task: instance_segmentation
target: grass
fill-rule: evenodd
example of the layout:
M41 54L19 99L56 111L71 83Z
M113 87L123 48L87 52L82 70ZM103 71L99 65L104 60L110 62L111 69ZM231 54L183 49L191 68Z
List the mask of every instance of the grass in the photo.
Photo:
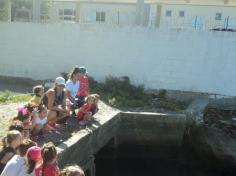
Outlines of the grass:
M30 100L31 96L30 94L22 94L13 92L6 90L4 91L0 91L0 104L7 104L21 102L26 102Z
M108 76L103 83L97 81L90 77L89 78L90 93L97 93L101 95L101 99L108 104L115 107L125 110L139 109L153 111L151 110L164 109L170 111L179 111L184 109L188 106L184 103L176 100L170 99L166 96L167 92L166 90L160 90L159 95L153 95L146 92L143 85L132 85L129 78L125 76L123 77L116 77Z

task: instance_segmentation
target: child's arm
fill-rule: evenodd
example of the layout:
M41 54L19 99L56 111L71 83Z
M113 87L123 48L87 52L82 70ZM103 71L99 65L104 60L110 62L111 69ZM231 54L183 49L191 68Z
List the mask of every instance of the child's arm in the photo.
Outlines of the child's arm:
M45 127L49 130L56 131L56 129L48 124L47 122L45 125Z
M81 106L81 109L80 107L78 111L83 113L87 113L87 111L85 111Z
M37 116L35 116L37 115L33 116L33 118L31 122L31 127L33 128L36 124L36 120Z

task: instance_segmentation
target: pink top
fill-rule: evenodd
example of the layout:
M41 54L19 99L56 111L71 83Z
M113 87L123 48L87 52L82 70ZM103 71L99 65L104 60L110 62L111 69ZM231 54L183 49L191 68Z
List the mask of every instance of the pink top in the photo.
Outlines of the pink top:
M44 176L59 176L60 172L59 167L56 165L51 164L47 164L44 168L43 170Z
M85 113L91 111L91 104L86 103L81 107L80 108L77 114L78 119L81 120L83 119Z
M80 87L77 93L77 96L87 97L88 95L88 90L89 84L87 76L83 75L82 76L81 75L79 79L80 85Z

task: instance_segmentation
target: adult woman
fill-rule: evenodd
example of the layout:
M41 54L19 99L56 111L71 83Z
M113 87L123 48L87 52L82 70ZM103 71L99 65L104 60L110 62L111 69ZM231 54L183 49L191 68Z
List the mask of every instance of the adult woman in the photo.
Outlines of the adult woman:
M66 89L67 97L69 101L68 101L70 104L72 109L75 109L77 105L76 104L75 98L76 94L78 91L80 87L79 76L80 78L79 67L74 67L76 68L73 68L71 72L68 76L69 79L67 80L65 88Z
M70 115L69 111L66 106L66 100L65 83L65 79L61 77L57 77L55 81L54 86L45 93L43 100L43 102L47 107L49 111L48 112L47 121L48 119L49 124L54 124L59 122L65 122L66 120Z

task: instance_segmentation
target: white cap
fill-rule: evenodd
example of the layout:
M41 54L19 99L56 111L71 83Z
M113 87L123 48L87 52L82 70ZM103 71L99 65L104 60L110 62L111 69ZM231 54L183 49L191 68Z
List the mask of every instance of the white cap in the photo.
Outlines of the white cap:
M57 85L61 85L65 86L65 79L62 77L57 77L55 81L55 82Z

